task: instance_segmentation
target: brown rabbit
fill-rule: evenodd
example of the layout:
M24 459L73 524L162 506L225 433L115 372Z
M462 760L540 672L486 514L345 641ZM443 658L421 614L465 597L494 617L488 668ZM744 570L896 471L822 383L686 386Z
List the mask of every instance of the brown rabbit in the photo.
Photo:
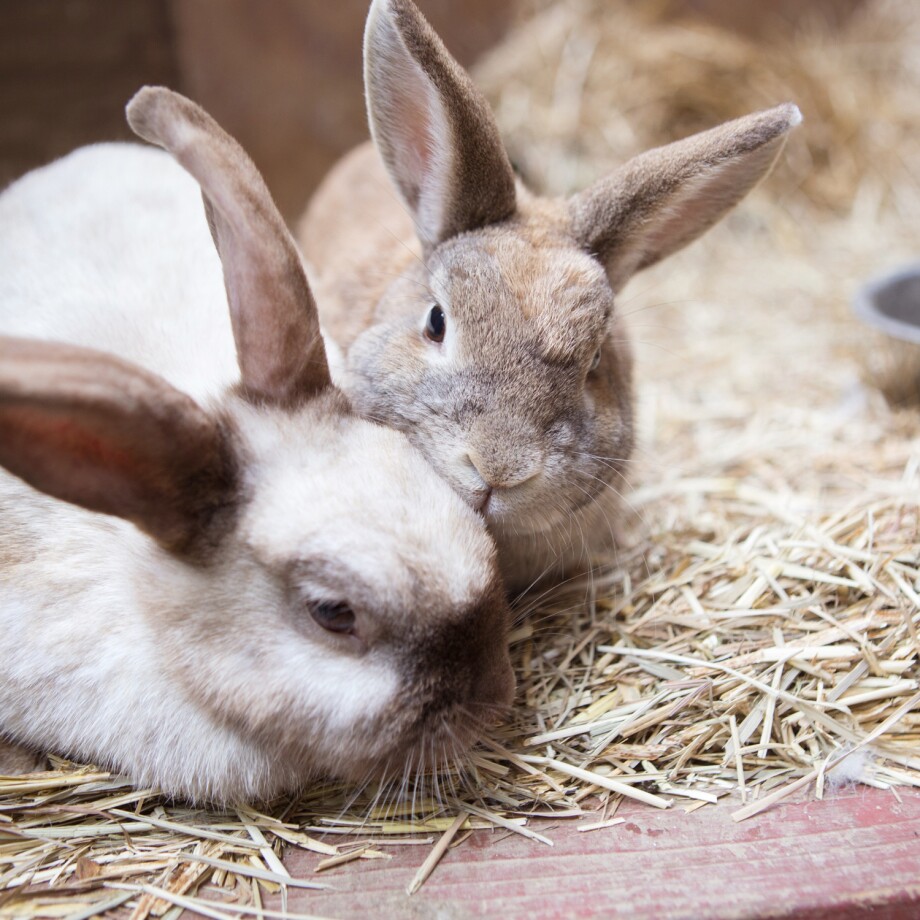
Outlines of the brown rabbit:
M484 514L499 547L500 563L509 589L520 590L543 578L586 569L612 541L618 500L634 438L632 364L627 334L614 299L630 276L692 242L745 196L771 168L801 114L793 104L782 105L637 156L593 186L567 199L537 198L515 179L489 106L410 0L373 0L365 34L365 79L372 141L344 157L317 192L300 226L299 239L312 270L325 328L347 353L341 384L362 414L403 430L466 501Z

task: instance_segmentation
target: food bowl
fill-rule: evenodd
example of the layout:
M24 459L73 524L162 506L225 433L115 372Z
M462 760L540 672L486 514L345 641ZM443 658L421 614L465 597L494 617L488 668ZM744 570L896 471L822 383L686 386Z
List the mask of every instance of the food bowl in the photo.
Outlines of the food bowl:
M869 381L880 388L892 405L920 405L920 262L871 281L857 292L853 304L856 315L882 334L870 338L864 351L864 361Z

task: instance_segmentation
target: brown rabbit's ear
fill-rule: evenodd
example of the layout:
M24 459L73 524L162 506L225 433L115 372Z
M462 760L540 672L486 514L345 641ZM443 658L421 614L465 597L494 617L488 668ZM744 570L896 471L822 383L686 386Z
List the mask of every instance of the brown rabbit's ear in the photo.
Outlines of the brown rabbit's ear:
M367 20L364 50L364 76L371 133L391 178L413 216L419 238L427 249L457 234L508 218L515 210L515 179L489 105L445 47L411 0L373 0Z
M642 154L570 200L574 234L581 245L604 261L613 290L619 290L635 272L658 261L685 246L718 221L767 174L781 151L789 131L802 121L797 106L787 104L723 124L716 128Z
M242 149L205 111L184 97L163 87L145 87L128 103L127 116L132 129L143 138L166 149L195 178L202 188L210 228L222 263L244 392L250 400L295 406L331 383L315 304L295 242L281 217L257 168Z
M38 490L90 510L125 518L174 552L193 552L203 539L211 539L216 513L232 504L235 492L234 455L222 426L191 399L157 376L107 354L64 344L0 337L0 464Z

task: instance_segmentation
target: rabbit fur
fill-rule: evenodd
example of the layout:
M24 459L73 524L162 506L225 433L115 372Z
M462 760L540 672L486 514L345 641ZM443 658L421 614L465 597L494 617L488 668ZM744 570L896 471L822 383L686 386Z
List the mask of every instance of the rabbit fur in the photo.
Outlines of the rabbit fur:
M469 505L482 511L497 542L501 567L510 590L586 570L615 543L620 498L634 442L632 360L628 335L615 298L632 274L678 250L714 224L768 172L801 115L793 104L782 105L640 155L591 187L567 199L538 198L516 180L488 104L410 0L372 0L364 37L365 84L372 141L345 156L318 189L299 224L298 240L308 260L325 327L346 352L342 385L360 413L403 430ZM436 305L444 317L443 342L425 330Z
M164 88L145 88L128 107L134 131L170 152L123 143L88 147L23 177L0 195L0 461L0 541L0 773L28 764L28 752L49 751L106 766L179 797L220 802L269 798L324 774L351 780L429 766L459 753L510 701L513 683L507 651L508 612L491 541L480 518L457 497L399 432L359 419L331 382L315 308L294 243L249 157L198 106Z

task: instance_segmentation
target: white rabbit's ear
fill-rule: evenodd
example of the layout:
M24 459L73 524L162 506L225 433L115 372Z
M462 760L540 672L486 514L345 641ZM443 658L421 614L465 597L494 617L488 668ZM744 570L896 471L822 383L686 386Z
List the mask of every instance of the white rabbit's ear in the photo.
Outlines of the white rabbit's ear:
M222 425L162 378L110 355L68 345L0 336L0 464L38 490L87 509L127 519L172 551L192 552L215 536L211 528L234 501L236 480L234 454Z
M641 154L570 200L574 234L581 244L605 263L613 290L619 290L635 272L658 261L685 246L718 221L767 174L783 148L788 132L803 120L797 106L788 104L741 118L686 139Z
M242 149L205 111L184 97L163 87L145 87L128 103L127 116L132 129L143 138L166 149L199 183L203 192L209 225L222 262L244 394L253 401L295 406L331 383L315 304L295 242L281 217L257 168Z
M450 237L509 217L515 210L515 179L489 105L445 47L411 0L373 0L367 20L364 49L364 76L371 133L391 178L413 216L419 238L428 249Z

